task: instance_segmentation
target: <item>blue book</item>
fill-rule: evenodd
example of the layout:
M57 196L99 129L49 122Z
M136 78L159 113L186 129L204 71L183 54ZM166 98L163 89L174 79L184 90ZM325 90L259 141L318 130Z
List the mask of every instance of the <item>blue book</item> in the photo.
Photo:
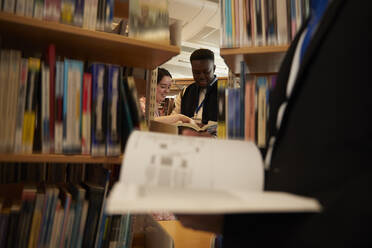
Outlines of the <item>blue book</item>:
M81 154L81 124L82 102L82 94L83 72L83 62L81 61L65 59L64 64L64 88L63 111L63 152L69 154Z
M91 125L92 130L91 137L91 152L93 156L105 156L106 138L107 114L107 109L106 105L107 103L107 90L106 69L104 64L95 63L90 66L90 68L92 75L92 101L91 116L92 120Z

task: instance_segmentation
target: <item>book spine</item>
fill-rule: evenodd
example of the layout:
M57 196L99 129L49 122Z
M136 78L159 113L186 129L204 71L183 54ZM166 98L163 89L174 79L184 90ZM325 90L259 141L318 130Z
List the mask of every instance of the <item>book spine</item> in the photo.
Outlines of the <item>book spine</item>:
M3 7L3 11L6 12L10 13L14 13L15 10L16 0L4 0Z
M15 141L14 150L17 154L22 152L22 130L24 118L25 105L26 99L27 82L28 70L28 61L27 59L23 59L21 60L20 71L20 83L18 92L17 113L16 120Z
M105 129L104 131L105 126L104 122L106 121L104 117L105 110L104 107L105 90L106 86L105 79L105 66L102 64L94 64L92 67L92 84L93 88L92 93L92 149L91 151L93 156L105 156Z
M29 63L29 71L27 87L26 105L25 110L23 126L22 142L23 146L23 151L26 153L31 153L32 151L35 131L36 113L36 98L35 100L37 86L39 78L40 68L40 59L36 58L29 58L28 65Z
M92 77L90 73L84 73L83 88L83 99L82 120L82 154L90 154L91 142L91 105L92 83Z
M266 118L267 112L266 113L267 107L267 89L268 91L267 85L267 81L265 77L258 77L257 82L258 92L257 99L258 103L257 126L257 146L261 148L265 147L266 143L266 124L267 116Z
M65 60L64 83L64 110L63 143L63 153L81 153L81 101L83 73L83 64L81 61L71 60Z
M53 20L59 22L61 18L61 0L54 0L53 16Z
M84 7L84 0L75 0L75 6L74 21L74 25L81 27L83 25Z
M42 75L42 105L41 103L42 109L42 153L49 153L50 149L49 144L49 133L50 135L49 128L49 96L50 92L49 87L49 67L42 63L41 67Z
M48 55L49 77L49 140L50 152L52 153L54 152L55 136L55 94L56 90L55 90L56 68L55 47L52 43L48 48Z
M83 238L85 227L85 226L87 219L88 210L89 206L89 202L86 200L85 199L83 203L81 219L79 229L79 234L77 238L77 246L75 247L82 247Z
M92 0L84 0L84 4L83 17L83 22L82 27L86 29L89 29L89 25L90 15L91 10Z
M25 9L25 16L29 17L33 17L33 16L34 0L26 0L25 3L26 4Z
M17 0L16 7L16 11L14 12L18 15L24 16L26 11L26 0Z
M37 19L43 19L44 17L44 0L34 0L34 6L33 13L33 17Z
M71 0L61 0L61 21L64 23L69 24L73 24L74 18L75 6L75 2Z
M4 55L5 61L4 67L3 86L4 93L3 98L3 110L2 117L4 121L3 120L2 141L2 151L4 152L8 152L9 146L8 140L9 138L9 131L8 133L10 122L9 116L10 100L10 96L9 91L10 93L12 84L10 83L11 77L10 72L10 68L12 64L11 57L11 50L3 50L1 55Z
M109 66L108 73L109 73L108 78L108 117L107 140L107 156L115 156L120 155L120 149L121 145L120 140L121 135L120 132L118 112L119 106L118 107L119 101L119 91L118 87L119 81L119 68L116 66Z
M55 129L54 127L55 133L55 141L54 139L55 144L54 145L55 153L62 153L63 128L63 101L64 93L63 95L64 86L63 88L64 82L64 65L62 61L57 61L56 64L56 74L55 95Z
M288 38L288 28L287 9L287 1L285 0L278 0L276 4L276 13L277 22L278 44L281 45L287 44L289 43Z
M6 83L8 71L9 61L9 56L8 51L3 49L2 51L1 49L0 60L0 118L4 120L5 120L5 108L6 104L5 97L6 87L7 87ZM5 142L4 138L5 132L5 122L3 121L4 122L0 122L0 150L1 152L5 152Z
M225 96L226 86L227 83L226 80L218 80L218 100L217 98L218 104L218 115L217 119L218 123L217 132L217 137L221 139L225 139L226 137L226 117L225 112L226 112L225 108L226 106L225 102L226 102Z
M114 0L106 0L105 13L104 25L104 29L106 32L110 32L112 30L111 26L113 21L114 9Z
M10 50L9 78L8 83L10 87L6 93L8 97L7 105L8 103L7 114L7 118L8 128L6 129L7 139L7 148L8 152L14 152L14 147L15 133L16 125L17 107L18 91L20 82L19 78L20 70L21 56L21 52L17 50Z
M98 0L91 0L91 9L90 14L89 29L92 30L96 30L98 15Z
M44 11L43 13L45 21L46 20L53 20L53 12L54 4L54 0L44 0L44 7L43 11Z

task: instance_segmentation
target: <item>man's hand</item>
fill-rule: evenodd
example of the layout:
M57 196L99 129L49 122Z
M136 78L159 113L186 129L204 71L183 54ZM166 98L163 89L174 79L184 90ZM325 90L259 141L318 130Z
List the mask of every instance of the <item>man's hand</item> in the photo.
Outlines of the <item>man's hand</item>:
M176 217L182 224L184 226L192 229L204 231L211 232L218 234L222 233L223 222L224 216L222 215L214 215L210 214L198 215L188 215L178 214L180 215L176 215Z

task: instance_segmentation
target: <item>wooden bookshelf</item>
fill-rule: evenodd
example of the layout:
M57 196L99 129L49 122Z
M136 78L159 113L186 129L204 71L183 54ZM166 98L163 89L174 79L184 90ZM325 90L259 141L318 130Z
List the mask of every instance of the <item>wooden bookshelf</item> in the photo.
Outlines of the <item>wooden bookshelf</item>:
M116 157L93 157L89 155L71 155L49 154L0 154L0 162L33 163L73 163L106 164L121 164L123 157L123 155Z
M9 47L26 51L38 52L42 55L46 50L48 45L52 43L56 44L56 49L57 55L62 55L71 58L115 64L148 69L153 69L159 65L164 63L181 52L178 46L167 45L130 38L116 34L88 30L82 28L55 22L52 22L0 12L0 29L2 34L2 42L3 47Z
M240 73L240 62L244 60L246 62L248 69L248 73L255 74L266 73L274 73L279 71L279 67L289 46L285 45L286 46L277 46L255 47L231 48L220 48L220 55L224 58L225 62L233 73L238 74Z

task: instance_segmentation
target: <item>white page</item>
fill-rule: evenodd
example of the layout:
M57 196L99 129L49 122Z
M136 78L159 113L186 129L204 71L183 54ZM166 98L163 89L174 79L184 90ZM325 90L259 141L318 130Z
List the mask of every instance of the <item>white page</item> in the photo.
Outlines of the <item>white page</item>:
M178 136L159 133L145 132L134 131L128 141L124 156L120 178L120 182L127 184L132 184L158 186L164 186L174 188L233 189L243 188L257 191L263 189L264 172L262 159L259 151L253 143L235 140L221 140L196 137Z

